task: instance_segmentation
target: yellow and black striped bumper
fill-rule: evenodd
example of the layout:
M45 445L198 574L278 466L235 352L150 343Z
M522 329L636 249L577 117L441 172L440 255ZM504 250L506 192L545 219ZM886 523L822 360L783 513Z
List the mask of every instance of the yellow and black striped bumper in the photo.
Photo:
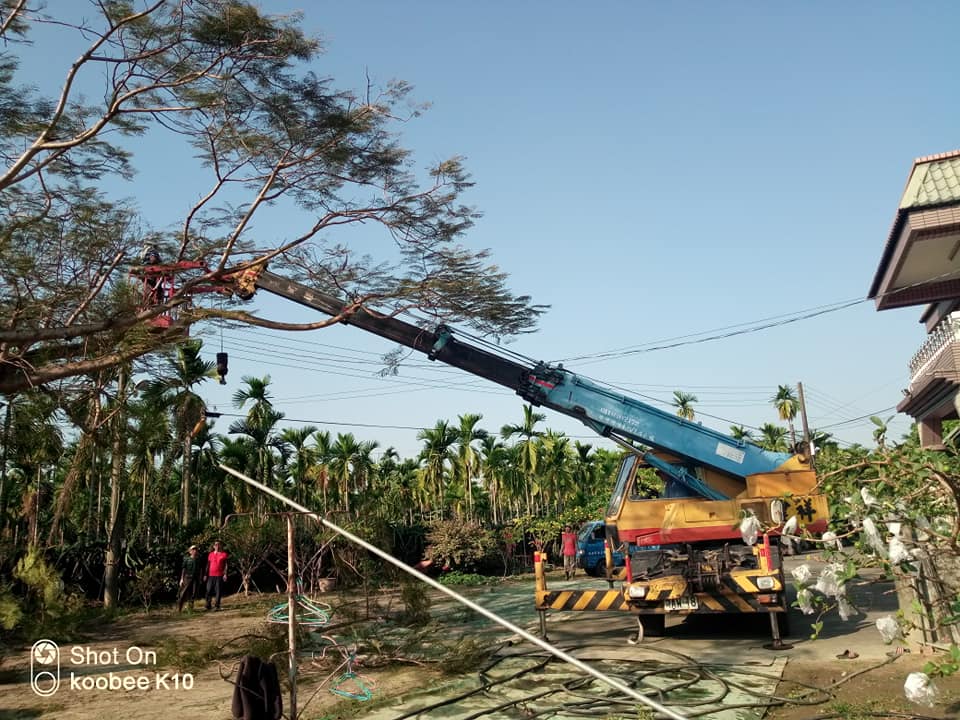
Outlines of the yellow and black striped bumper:
M736 579L728 577L722 580L720 585L705 591L693 593L675 592L681 588L660 586L652 588L644 599L628 598L625 590L576 590L542 591L536 593L536 609L559 611L623 611L641 614L670 614L683 615L703 613L735 613L778 612L784 610L782 588L769 591L744 591L742 582L738 583ZM696 598L696 608L668 609L667 600L681 600L681 598Z
M558 591L536 591L536 610L571 611L629 611L634 610L621 590L562 590Z

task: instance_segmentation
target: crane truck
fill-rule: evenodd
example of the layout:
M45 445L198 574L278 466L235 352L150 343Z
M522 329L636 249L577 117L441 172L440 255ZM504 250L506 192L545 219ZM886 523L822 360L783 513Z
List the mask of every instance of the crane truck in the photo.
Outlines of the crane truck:
M529 361L493 344L444 325L428 329L367 308L349 309L341 299L268 271L263 264L222 278L222 289L248 301L259 289L323 313L442 362L510 389L529 403L568 415L627 450L619 467L614 488L605 515L608 590L547 590L542 569L542 556L535 554L536 602L544 635L547 610L622 610L636 615L637 629L632 641L664 632L666 615L749 613L769 615L774 647L781 647L781 629L787 612L786 585L778 539L779 531L789 517L797 517L799 531L817 535L826 530L829 517L826 497L820 493L810 457L804 453L772 452L665 411L621 391L555 364ZM620 588L613 589L611 551L642 549L626 560ZM753 543L747 543L741 527L745 519L762 530ZM653 493L642 479L651 469L662 480L661 489Z

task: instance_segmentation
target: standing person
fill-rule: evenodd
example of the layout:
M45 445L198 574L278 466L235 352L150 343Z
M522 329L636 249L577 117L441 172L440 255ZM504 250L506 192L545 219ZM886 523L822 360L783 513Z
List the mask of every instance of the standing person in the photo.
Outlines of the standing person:
M577 547L577 534L573 532L571 525L566 525L562 534L561 540L565 577L568 580L575 575L575 566Z
M178 597L177 610L181 613L185 601L189 600L189 609L193 610L194 602L200 582L203 568L202 562L198 558L198 549L197 545L191 545L188 550L187 556L183 558L181 575L179 584L180 590Z
M222 587L227 575L227 563L228 553L224 552L220 541L214 541L213 550L208 554L206 574L206 610L211 610L211 598L215 596L215 610L219 612L221 603Z

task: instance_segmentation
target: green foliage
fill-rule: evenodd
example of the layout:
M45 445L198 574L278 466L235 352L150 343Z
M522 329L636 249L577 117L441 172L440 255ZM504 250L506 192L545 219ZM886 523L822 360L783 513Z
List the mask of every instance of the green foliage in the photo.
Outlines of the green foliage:
M402 580L401 585L401 600L404 605L403 622L410 625L420 625L429 622L431 601L425 585L417 580Z
M495 532L482 526L475 521L441 520L430 525L427 536L428 546L425 554L436 563L446 567L470 571L482 562L495 560L497 551L497 541Z
M151 564L140 569L138 573L134 584L137 591L145 608L149 610L155 596L167 585L168 575L158 566Z
M484 662L491 654L491 648L475 638L469 637L464 637L451 647L439 666L443 673L447 675L458 675L470 673L475 673L477 668L483 666Z
M960 646L953 644L946 653L946 658L939 661L931 661L926 663L922 671L933 678L935 676L944 677L957 673L960 669Z
M14 572L14 577L21 581L27 588L28 598L35 604L42 620L48 615L58 615L63 609L65 597L63 582L55 569L47 563L37 548L32 548L17 562Z
M882 570L884 577L915 585L919 582L943 583L942 569L960 564L958 553L960 506L960 457L952 445L939 452L920 449L915 432L897 444L889 444L886 420L874 416L876 448L871 450L858 446L844 449L834 448L817 454L817 464L821 485L830 502L833 532L847 537L852 546L839 550L831 542L822 549L830 561L843 563L838 579L841 584L855 577L861 567L872 566ZM928 628L942 628L960 623L960 596L950 602L927 607L917 601L898 612L901 627L907 630L921 623ZM944 672L953 671L951 659L937 665Z
M6 630L11 630L18 626L23 618L23 611L18 600L9 589L3 589L0 593L0 627Z
M489 584L490 580L488 577L474 573L465 573L455 570L441 575L439 582L444 585L455 586L476 586Z

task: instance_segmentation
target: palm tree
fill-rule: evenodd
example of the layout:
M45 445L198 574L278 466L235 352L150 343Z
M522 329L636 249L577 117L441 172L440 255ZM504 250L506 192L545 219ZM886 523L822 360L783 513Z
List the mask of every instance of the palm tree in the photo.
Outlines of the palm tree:
M355 461L360 450L360 445L352 433L338 434L336 441L331 448L330 457L330 478L338 484L341 494L343 511L349 512L350 508L349 495L352 488L352 481Z
M676 414L680 417L690 421L694 421L695 413L692 404L698 402L698 398L693 394L677 390L673 394L673 404L676 409Z
M532 492L535 484L538 461L539 447L537 440L544 434L535 429L536 424L544 420L546 416L542 413L534 412L532 405L523 405L524 418L522 423L518 425L504 425L501 429L501 437L506 441L518 435L520 439L516 445L519 464L519 471L525 482L525 490L527 502L527 512L532 513Z
M255 477L257 472L257 451L249 437L243 436L237 438L221 437L220 459L223 464L251 477ZM224 473L225 479L220 483L220 487L226 489L226 497L222 492L218 499L218 512L222 517L230 512L250 512L259 502L261 495L257 493L255 502L252 486L243 481L237 481Z
M790 438L792 447L796 445L795 429L793 421L797 414L799 409L799 404L793 388L788 385L779 385L777 392L771 399L771 402L778 411L779 419L787 421L789 429Z
M307 425L300 428L286 428L281 432L280 439L292 448L293 454L293 462L288 468L290 478L294 487L295 498L299 504L304 500L303 491L306 484L308 470L314 462L314 448L307 447L307 443L319 429L312 425Z
M363 441L358 443L358 447L353 464L353 475L355 486L357 490L366 491L372 486L377 467L377 463L373 458L373 453L379 446L378 441Z
M548 508L550 506L557 515L561 514L570 496L573 485L572 454L569 438L562 434L550 430L541 439L541 467L540 474L543 478L543 486L549 490L549 495L546 499Z
M202 506L206 505L209 517L211 499L216 499L219 506L219 498L201 497L209 493L202 493L202 488L215 488L219 485L212 480L218 474L220 436L213 432L213 423L207 420L193 438L194 456L194 464L193 473L197 480L196 505L196 517L201 517ZM222 516L217 516L218 521L222 520Z
M152 524L150 520L150 505L151 491L157 479L157 459L169 454L176 440L173 436L167 414L157 412L150 404L141 401L133 403L130 410L133 421L129 450L131 456L130 477L139 479L140 487L140 510L134 535L142 538L143 545L149 549L151 541Z
M215 363L203 360L200 355L202 341L188 341L177 348L176 355L166 361L166 375L148 382L145 387L145 399L156 407L167 408L173 413L175 431L182 444L181 497L181 524L185 526L190 522L190 460L192 456L192 439L205 417L205 406L201 397L194 392L193 388L216 375Z
M784 452L788 451L786 439L788 432L786 428L769 423L764 423L760 428L760 441L759 445L764 449L777 452Z
M313 436L314 444L312 450L313 462L308 471L311 478L320 489L322 505L324 512L328 509L328 493L330 482L330 469L329 465L332 457L332 445L330 432L317 430Z
M494 525L498 525L504 516L502 505L503 499L502 494L503 480L507 470L507 463L508 455L504 446L495 435L488 434L480 440L480 451L479 472L490 498L491 512L491 518Z
M835 451L839 449L839 444L832 434L828 432L816 430L811 430L811 441L818 452L827 451Z
M272 408L272 397L268 390L271 380L269 375L262 378L257 378L249 376L244 376L241 381L246 385L233 392L232 401L237 408L242 409L248 401L253 402L248 412L247 419L253 421L258 417L263 415L267 409Z
M282 453L285 449L283 440L275 433L276 424L284 418L284 413L274 410L270 407L266 407L257 413L250 413L246 418L232 422L227 431L231 434L237 434L246 436L254 449L255 453L255 466L256 470L254 477L262 484L270 488L277 459L275 452ZM257 503L262 511L263 504Z
M752 442L754 438L752 430L747 428L742 425L730 425L730 433L733 438L740 441Z
M457 430L456 449L456 472L461 476L467 507L467 518L473 518L473 481L479 472L479 456L472 444L476 441L481 440L490 434L485 430L476 428L477 423L483 418L480 414L467 413L459 416L459 426Z
M425 444L419 456L423 464L423 479L428 491L433 497L432 505L443 510L442 501L444 495L446 480L449 470L454 458L453 447L457 440L457 432L449 426L448 422L442 420L437 422L433 428L427 428L418 432L417 438Z

